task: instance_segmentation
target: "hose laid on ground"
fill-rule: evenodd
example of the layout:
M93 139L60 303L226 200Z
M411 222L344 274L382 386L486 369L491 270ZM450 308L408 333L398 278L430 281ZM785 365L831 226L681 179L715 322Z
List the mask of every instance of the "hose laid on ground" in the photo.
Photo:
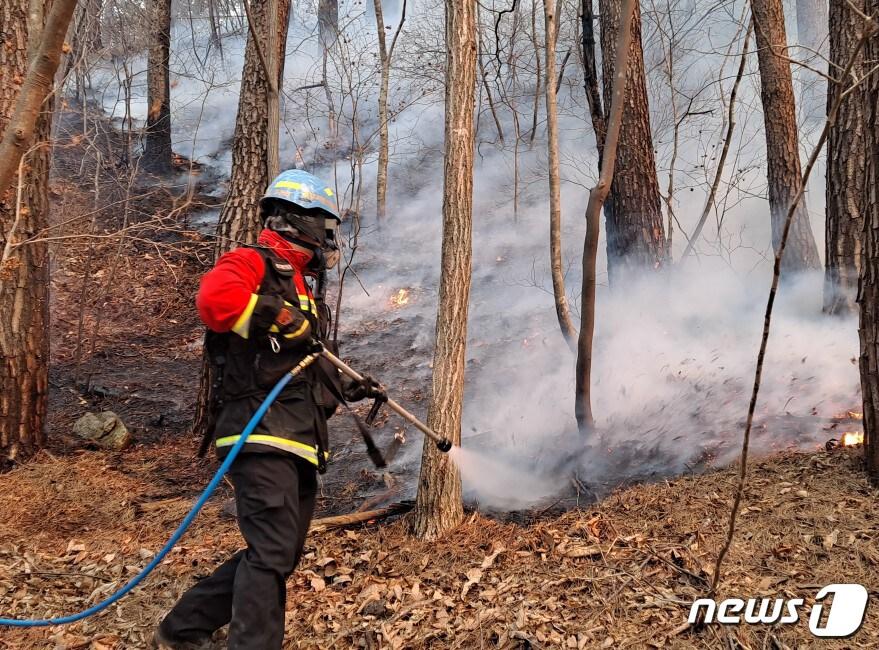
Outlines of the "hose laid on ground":
M70 624L87 618L105 609L119 600L130 592L152 572L173 548L185 533L231 466L246 441L285 386L296 376L317 359L320 353L316 352L308 355L295 367L280 379L248 422L239 439L231 449L198 500L165 545L145 568L115 593L106 599L79 613L62 617L46 619L12 619L0 618L0 626L24 627L28 628Z

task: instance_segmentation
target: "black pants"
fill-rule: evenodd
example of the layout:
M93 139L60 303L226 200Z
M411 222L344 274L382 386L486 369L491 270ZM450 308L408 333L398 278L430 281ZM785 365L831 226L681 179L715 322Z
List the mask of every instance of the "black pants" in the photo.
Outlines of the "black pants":
M228 646L230 650L272 650L281 648L284 634L286 591L286 580L298 563L313 513L316 490L316 472L313 464L292 455L254 453L238 456L229 474L235 488L238 522L247 547L219 566L211 576L200 581L186 593L159 626L165 636L174 641L197 641L209 635L229 622Z

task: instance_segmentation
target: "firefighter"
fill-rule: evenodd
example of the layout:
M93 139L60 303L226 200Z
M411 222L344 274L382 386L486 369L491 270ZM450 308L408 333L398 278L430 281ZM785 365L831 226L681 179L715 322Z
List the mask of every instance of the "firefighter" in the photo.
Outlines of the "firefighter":
M340 379L332 365L328 371L311 367L288 384L242 449L229 471L235 492L239 528L247 546L186 592L157 628L152 647L175 650L211 648L211 634L228 623L228 649L272 650L282 648L285 618L286 580L298 563L314 509L317 472L324 472L328 454L327 420L337 405L321 378ZM215 392L221 401L213 427L217 452L222 459L275 383L306 356L316 340L325 338L329 328L329 312L306 278L325 279L325 272L339 261L336 233L340 220L333 190L312 174L290 169L273 180L259 204L264 226L255 247L241 247L223 255L202 280L195 304L208 330L208 351L219 377ZM380 386L367 377L363 382L337 386L344 399L351 401L383 395Z

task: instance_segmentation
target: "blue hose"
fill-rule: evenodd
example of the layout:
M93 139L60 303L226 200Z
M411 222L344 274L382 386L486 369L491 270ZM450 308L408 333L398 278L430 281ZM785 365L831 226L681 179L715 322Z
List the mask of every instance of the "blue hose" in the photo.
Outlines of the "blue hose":
M292 370L284 375L274 387L248 422L239 439L230 450L214 476L206 487L198 500L165 545L146 567L119 590L108 598L81 612L67 616L48 619L12 619L0 618L0 626L24 627L29 628L70 624L87 618L105 609L125 596L149 575L169 553L185 533L231 466L249 436L260 422L271 405L289 381L316 358L315 354L307 357Z

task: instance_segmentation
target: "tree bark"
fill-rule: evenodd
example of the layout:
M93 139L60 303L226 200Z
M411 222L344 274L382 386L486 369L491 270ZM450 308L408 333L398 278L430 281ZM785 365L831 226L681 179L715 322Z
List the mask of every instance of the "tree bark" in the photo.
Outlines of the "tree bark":
M29 7L23 0L4 0L3 9L11 31L4 31L3 47L9 50L4 54L14 64L24 66L19 69L4 65L8 87L4 89L4 122L3 137L0 143L0 199L5 194L15 180L21 158L34 141L38 118L42 115L41 108L48 94L53 88L55 74L59 65L65 37L77 0L56 0L49 9L48 3L35 3L31 11L40 17L39 28L40 38L28 41L26 34L22 34L23 41L17 41L7 35L14 32L18 19L17 12L23 5L26 15ZM30 52L30 59L19 61L14 52ZM43 27L46 11L48 16Z
M58 0L51 9L48 3L13 0L0 4L0 34L5 35L5 46L0 48L0 130L11 136L11 148L2 147L6 158L0 164L14 161L13 189L0 189L0 351L0 470L25 459L45 443L44 425L47 406L49 344L48 286L49 274L48 245L44 242L13 248L17 243L47 226L50 149L48 142L53 102L43 103L58 65L61 41L72 12L73 4ZM30 58L32 71L22 87L20 80L27 72ZM51 14L45 31L44 22L49 10ZM31 92L39 101L23 95Z
M873 485L879 485L879 75L873 74L867 79L864 97L867 156L866 220L864 234L864 252L858 300L860 304L860 369L864 420L866 469ZM876 61L879 56L879 33L874 32L868 41L864 61ZM879 0L866 0L867 14L874 16L879 15Z
M144 170L157 174L169 174L172 170L172 146L170 100L170 73L169 68L170 56L171 0L153 0L149 3L151 36L148 54L147 73L148 105L143 157L141 163Z
M836 122L831 126L828 139L826 181L826 214L824 312L831 314L852 314L856 312L856 299L862 252L867 180L864 171L866 167L866 142L865 124L866 98L864 86L858 86L841 103ZM862 12L866 10L866 2L861 0L830 0L830 74L835 77L846 63L863 27L863 20L848 6L850 1ZM828 92L828 108L846 88L831 83ZM864 74L863 56L859 56L852 71L858 78Z
M598 182L590 192L586 211L587 231L584 243L583 262L583 276L581 294L581 326L578 339L575 385L575 414L580 432L586 436L594 432L594 419L591 400L591 376L595 319L595 299L597 268L597 257L602 205L607 198L612 186L625 111L627 81L630 77L628 67L632 64L633 20L627 20L638 11L638 0L622 0L619 15L627 21L618 32L614 52L613 66L617 73L613 81L607 114L608 118L606 136L602 141L601 170Z
M752 16L758 53L767 150L768 187L773 249L777 252L787 212L802 184L795 105L790 66L785 58L788 54L783 11L781 0L751 0ZM797 208L782 264L783 274L820 268L820 259L811 228L805 203L801 202Z
M278 111L271 110L272 94L276 99L282 85L290 1L286 0L260 0L247 7L253 22L248 34L232 151L232 168L228 194L218 221L215 257L239 245L255 243L262 226L258 204L270 181L277 173L277 154L279 131ZM195 436L203 436L209 424L209 409L213 379L207 355L203 354L202 373L193 426ZM277 37L267 38L271 15L276 15ZM276 42L274 60L266 55L266 42ZM274 84L268 82L266 70L277 69L277 77ZM277 2L277 11L269 7L270 2Z
M584 87L595 137L599 161L602 159L606 132L606 120L600 92L596 61L596 46L594 32L594 25L593 0L581 0L581 15L582 49L584 65Z
M272 93L272 84L268 83L264 67L260 59L262 53L267 68L277 67L276 89L280 89L282 82L290 0L271 0L277 2L277 42L276 66L272 66L271 58L266 55L269 16L272 12L268 0L250 3L255 30L261 42L256 41L251 31L248 36L232 150L232 168L229 185L229 193L221 211L218 226L216 256L238 245L254 243L262 226L259 216L258 203L275 171L269 168L270 139L276 143L279 136L279 124L270 120L269 97Z
M664 229L649 115L641 34L640 8L636 6L632 17L630 51L628 55L627 82L617 153L617 168L605 206L607 229L608 274L612 285L628 272L637 273L660 268L666 258ZM613 52L620 31L622 3L618 0L600 0L602 52ZM605 113L609 115L615 73L613 56L605 56L603 62L603 77Z
M428 415L428 424L435 432L460 445L465 367L465 354L472 257L472 213L476 63L476 21L477 5L475 0L446 0L446 44L447 50L442 259L431 400ZM420 538L432 539L457 526L463 518L460 475L448 456L439 452L431 441L425 438L414 525L415 532Z
M561 228L560 169L558 143L558 118L555 64L556 34L555 0L544 0L545 34L545 46L544 50L546 77L548 81L545 85L547 124L548 173L550 205L550 264L554 298L557 317L563 337L570 347L574 350L577 333L573 324L567 297L563 270Z

